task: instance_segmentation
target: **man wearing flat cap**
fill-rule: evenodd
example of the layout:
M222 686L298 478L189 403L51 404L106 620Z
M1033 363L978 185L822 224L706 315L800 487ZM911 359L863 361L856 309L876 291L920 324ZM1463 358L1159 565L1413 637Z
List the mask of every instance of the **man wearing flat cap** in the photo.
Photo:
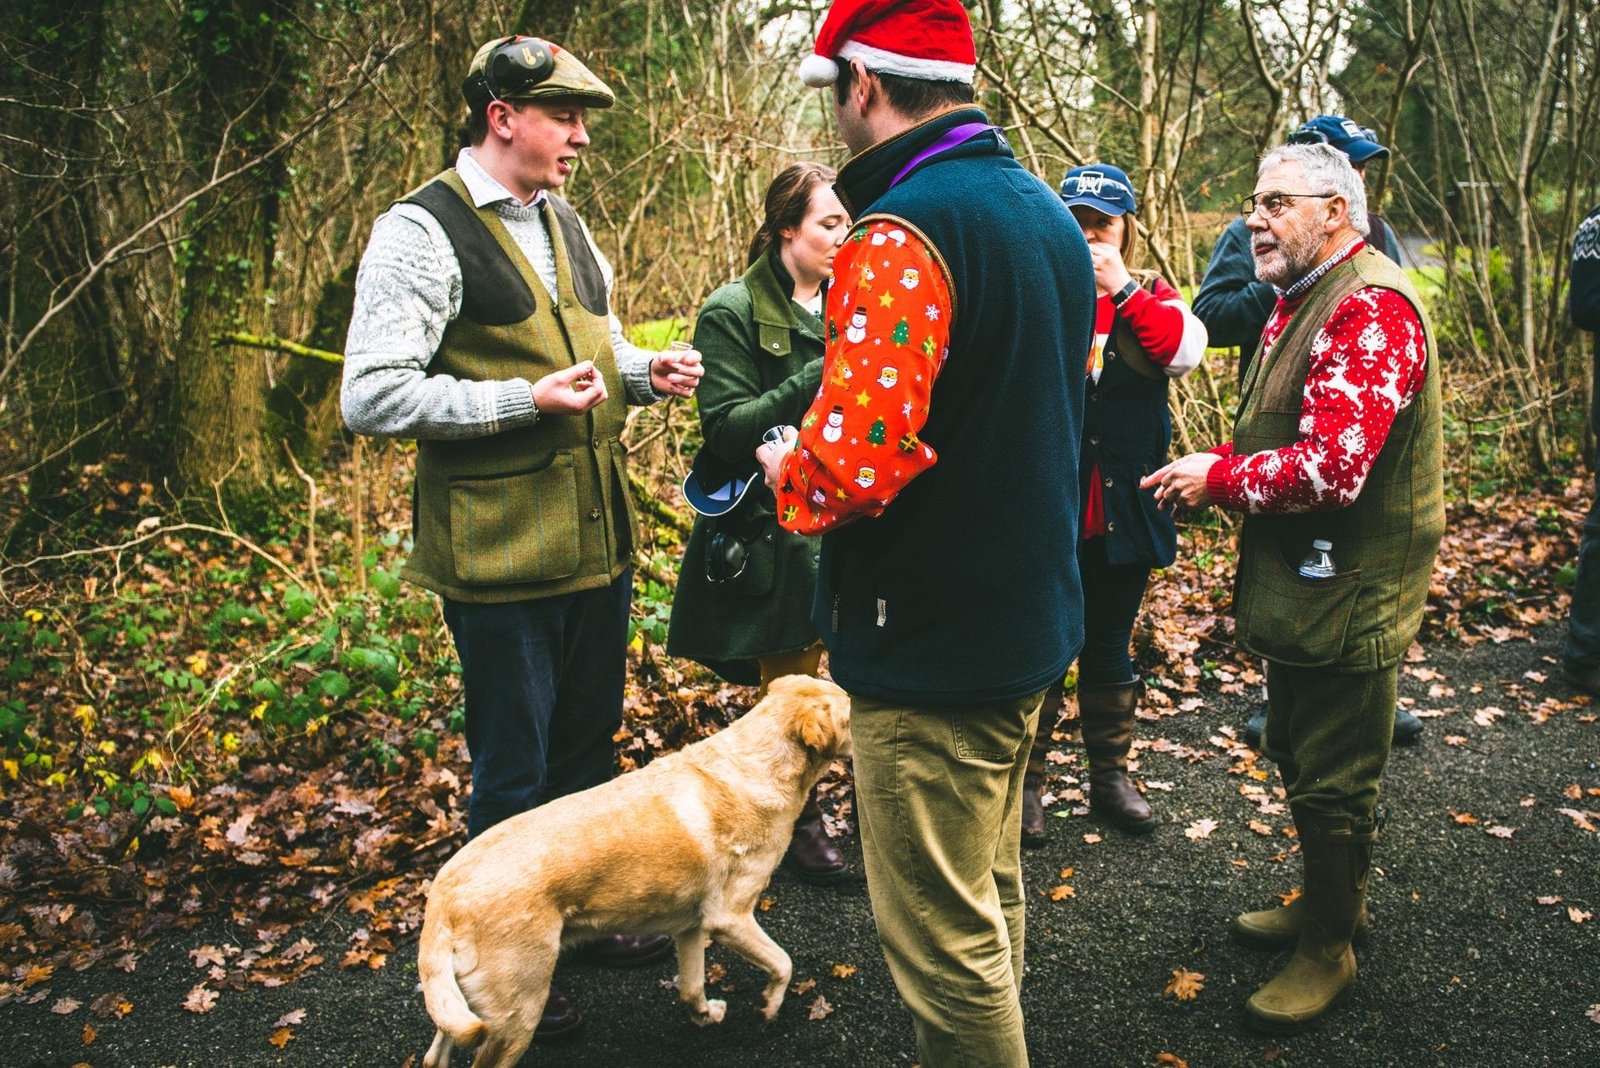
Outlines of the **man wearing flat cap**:
M800 73L808 85L831 86L838 129L852 155L835 187L856 221L836 260L827 302L824 383L792 444L758 449L784 528L823 536L813 621L829 651L831 676L851 694L857 808L868 886L881 947L900 994L912 1015L924 1068L1014 1068L1028 1064L1021 1007L1025 903L1019 863L1022 785L1043 691L1064 674L1083 642L1082 596L1076 559L1079 458L1086 364L1096 315L1093 268L1084 236L1053 188L1018 164L1003 135L974 104L975 48L960 0L835 0Z
M472 763L468 837L527 809L608 780L614 775L613 734L620 727L635 524L621 436L627 405L692 394L701 374L698 352L646 352L626 341L610 305L613 271L572 207L558 195L590 140L584 124L589 109L611 107L613 91L571 53L538 37L510 36L487 41L474 56L463 84L470 142L451 167L404 197L376 220L358 274L341 395L344 420L357 433L417 439L412 551L403 577L438 594L462 665L466 738ZM662 938L597 942L587 952L607 963L635 963L663 956L671 944ZM536 1038L577 1030L583 1018L553 989Z

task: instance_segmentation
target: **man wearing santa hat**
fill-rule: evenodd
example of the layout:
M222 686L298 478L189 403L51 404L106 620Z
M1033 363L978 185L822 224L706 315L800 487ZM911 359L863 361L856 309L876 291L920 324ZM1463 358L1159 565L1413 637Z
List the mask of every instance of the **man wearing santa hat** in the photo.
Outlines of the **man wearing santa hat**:
M913 1015L921 1063L928 1068L1027 1065L1021 1008L1024 908L1019 854L1021 786L1042 692L1064 674L1082 643L1081 589L1076 567L1078 446L1095 300L1093 269L1082 233L1053 189L1019 165L1002 135L973 104L976 57L970 25L959 0L837 0L800 72L809 85L833 87L837 127L853 158L840 172L836 190L857 221L839 254L826 308L829 374L800 431L758 451L786 528L823 536L814 621L830 652L830 673L851 693L858 811L868 881L879 938L897 988ZM843 412L842 424L825 433L829 412Z

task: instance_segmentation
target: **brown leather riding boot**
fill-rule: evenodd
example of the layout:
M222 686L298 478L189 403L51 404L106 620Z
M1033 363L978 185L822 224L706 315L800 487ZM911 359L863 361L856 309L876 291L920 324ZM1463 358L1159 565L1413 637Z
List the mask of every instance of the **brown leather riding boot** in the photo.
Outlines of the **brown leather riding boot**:
M1106 686L1080 686L1078 695L1082 734L1089 763L1090 805L1092 810L1120 829L1135 834L1149 833L1155 824L1151 808L1127 776L1128 757L1131 750L1138 681Z
M1254 994L1246 1003L1247 1020L1254 1029L1274 1035L1294 1034L1314 1026L1354 983L1357 971L1351 940L1365 909L1366 886L1376 828L1374 822L1296 812L1295 817L1305 870L1305 889L1300 917L1300 932L1295 952L1283 970Z
M826 885L839 882L849 877L843 854L833 844L824 827L818 797L818 787L814 786L801 813L794 826L790 843L783 860L791 872L803 881L818 885Z
M1042 802L1042 795L1047 769L1046 755L1049 749L1054 728L1058 720L1065 685L1058 681L1047 690L1042 700L1038 722L1024 778L1021 802L1022 819L1021 844L1027 848L1039 848L1047 843Z

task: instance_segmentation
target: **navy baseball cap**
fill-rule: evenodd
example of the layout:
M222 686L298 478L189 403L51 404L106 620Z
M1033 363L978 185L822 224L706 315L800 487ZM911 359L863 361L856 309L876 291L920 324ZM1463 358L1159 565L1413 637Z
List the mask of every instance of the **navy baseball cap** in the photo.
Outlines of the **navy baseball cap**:
M1378 142L1376 132L1342 116L1318 115L1303 124L1289 135L1288 144L1328 144L1345 154L1353 165L1360 164L1372 159L1387 157L1390 150Z
M686 502L700 515L710 517L722 516L736 508L753 486L762 485L762 471L753 458L746 467L728 464L717 457L708 449L702 448L680 487Z
M1086 205L1112 216L1120 216L1126 213L1136 213L1136 197L1130 181L1122 170L1114 166L1102 164L1091 164L1072 168L1062 181L1060 193L1067 207Z

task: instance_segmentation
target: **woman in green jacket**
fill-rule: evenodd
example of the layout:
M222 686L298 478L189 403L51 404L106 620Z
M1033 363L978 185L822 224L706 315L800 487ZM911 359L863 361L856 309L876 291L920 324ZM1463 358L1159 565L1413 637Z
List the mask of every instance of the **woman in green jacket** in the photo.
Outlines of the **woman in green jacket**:
M791 163L774 179L765 196L765 218L751 243L748 269L742 278L715 291L700 312L693 337L706 371L696 395L705 449L732 471L748 473L764 431L778 425L798 425L820 387L823 351L822 304L834 257L849 230L849 217L833 190L834 171L818 163ZM688 543L673 604L667 648L670 654L699 661L733 683L765 686L785 674L817 675L822 649L810 617L816 578L815 547L804 537L783 531L775 519L773 497L757 476L738 506L721 517L698 516ZM785 862L797 876L811 882L835 882L846 875L843 858L827 838L814 792L796 824Z

